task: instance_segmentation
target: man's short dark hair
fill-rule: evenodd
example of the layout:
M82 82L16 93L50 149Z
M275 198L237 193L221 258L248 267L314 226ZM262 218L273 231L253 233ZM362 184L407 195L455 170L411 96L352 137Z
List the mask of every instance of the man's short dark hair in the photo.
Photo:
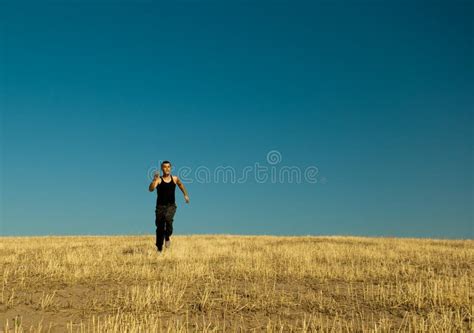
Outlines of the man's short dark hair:
M171 166L171 163L167 160L166 160L162 162L161 165L162 167L163 165L164 164L170 164Z

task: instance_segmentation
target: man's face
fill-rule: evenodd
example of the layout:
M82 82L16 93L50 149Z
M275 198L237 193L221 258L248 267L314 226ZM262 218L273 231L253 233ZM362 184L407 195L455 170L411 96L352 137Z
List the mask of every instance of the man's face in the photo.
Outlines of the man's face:
M171 164L167 163L163 164L162 165L162 171L164 175L169 175L171 170Z

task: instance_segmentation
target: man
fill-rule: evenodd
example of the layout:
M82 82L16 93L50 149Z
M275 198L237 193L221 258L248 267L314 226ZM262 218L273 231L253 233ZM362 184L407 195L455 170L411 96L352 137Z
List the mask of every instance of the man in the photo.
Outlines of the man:
M158 252L162 252L163 242L164 237L166 249L170 247L170 237L173 231L173 225L172 225L177 206L175 202L175 189L177 184L184 195L185 202L189 204L189 197L183 184L179 178L171 175L171 164L168 160L161 163L161 169L164 176L160 176L159 172L155 174L153 179L149 186L149 191L152 192L157 188L157 198L155 212L156 238L156 244Z

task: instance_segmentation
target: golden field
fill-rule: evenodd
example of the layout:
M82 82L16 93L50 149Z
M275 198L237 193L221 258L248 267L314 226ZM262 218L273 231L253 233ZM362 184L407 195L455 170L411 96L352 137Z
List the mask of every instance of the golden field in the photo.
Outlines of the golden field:
M474 240L447 240L379 237L313 236L295 237L220 235L204 235L172 236L172 245L161 254L156 251L153 234L136 236L78 236L0 237L1 290L0 295L0 332L166 332L187 331L210 332L215 331L244 332L389 332L393 331L442 332L467 332L472 330L473 298L472 286L474 247Z

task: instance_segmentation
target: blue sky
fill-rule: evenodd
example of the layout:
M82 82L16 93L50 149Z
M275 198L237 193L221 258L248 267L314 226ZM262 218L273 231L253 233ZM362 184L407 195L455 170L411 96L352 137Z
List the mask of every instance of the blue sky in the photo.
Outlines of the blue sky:
M473 3L469 1L269 1L65 1L5 2L0 3L1 227L2 235L153 234L156 193L148 193L149 171L163 159L171 160L176 170L229 166L238 171L257 162L268 167L267 152L277 150L282 160L275 166L318 167L318 182L205 182L186 182L191 201L187 206L178 189L174 234L218 233L292 235L343 235L460 238L473 238Z

